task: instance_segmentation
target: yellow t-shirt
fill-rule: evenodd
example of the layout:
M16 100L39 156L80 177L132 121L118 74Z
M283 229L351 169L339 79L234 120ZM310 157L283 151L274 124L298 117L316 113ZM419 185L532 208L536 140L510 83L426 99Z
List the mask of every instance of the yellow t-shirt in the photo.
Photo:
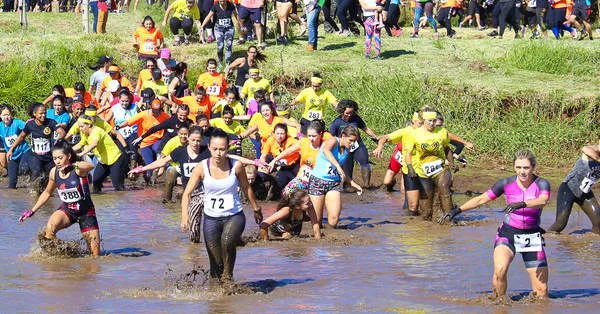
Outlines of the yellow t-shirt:
M110 133L113 127L107 122L99 118L96 118L94 122L94 126L103 129L106 133ZM74 123L72 127L69 129L68 134L71 135L75 135L80 134L80 129L78 123Z
M221 118L210 119L210 125L213 127L218 128L229 134L234 134L238 135L244 132L245 128L237 121L233 121L231 125L227 125L223 119Z
M269 95L272 91L272 87L269 81L263 78L256 80L250 78L245 81L245 82L242 88L241 94L247 95L246 96L247 101L254 99L254 92L260 89L264 89Z
M187 9L187 0L176 0L172 5L172 10L174 11L173 16L179 19L180 20L182 20L186 18L190 18L196 20L200 20L200 14L198 6L195 3L191 9Z
M176 137L171 138L164 146L161 152L161 154L165 156L169 156L173 150L174 151L177 148L181 146L182 146L179 136L174 136ZM179 163L172 161L171 160L170 165L173 167L179 172Z
M89 145L92 141L97 141L98 145L94 148L93 153L98 159L101 163L109 166L115 163L121 155L121 152L109 134L99 127L94 126L89 137L85 134L81 134L81 139L80 143L83 145Z
M299 131L294 127L288 125L287 128L287 130L288 136L295 137L296 137ZM295 118L291 117L287 119L294 122L298 122Z
M415 130L412 135L408 140L404 147L414 152L412 159L412 164L415 171L419 176L425 178L430 177L434 177L444 169L445 165L445 148L449 146L448 131L444 128L436 127L433 132L429 132L423 127L422 127Z
M133 35L135 38L139 39L139 47L138 52L142 54L150 55L154 55L158 57L158 40L163 38L162 32L157 28L153 28L148 30L144 27L138 27Z
M411 132L414 128L411 126L407 126L407 127L397 130L389 134L389 138L392 144L395 144L403 140L404 136L411 133Z
M251 118L249 123L249 127L256 125L258 126L258 131L260 135L262 143L264 144L271 134L275 126L280 123L283 123L283 119L279 117L275 116L270 124L264 119L261 113L255 113Z
M330 105L338 101L328 90L322 89L317 93L310 87L305 89L296 97L296 101L304 104L305 106L302 118L309 120L323 119L325 111L327 105Z
M229 105L233 109L234 113L234 117L235 116L245 115L246 113L244 109L244 107L239 101L235 101L235 102ZM222 117L222 112L225 105L227 105L227 101L225 100L221 100L216 103L212 109L212 112L219 112L221 117Z
M150 88L154 91L155 95L158 95L163 96L168 94L168 87L164 81L160 81L157 83L151 80L149 81L144 81L142 85L142 90L147 89L145 88Z

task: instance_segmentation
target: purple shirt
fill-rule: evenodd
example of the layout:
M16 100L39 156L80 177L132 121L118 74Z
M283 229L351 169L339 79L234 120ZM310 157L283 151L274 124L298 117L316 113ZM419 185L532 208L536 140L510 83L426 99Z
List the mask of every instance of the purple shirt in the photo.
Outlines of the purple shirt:
M548 181L540 177L535 176L535 179L529 187L523 190L517 183L517 176L516 175L499 180L486 193L489 198L493 200L504 194L506 199L506 203L523 202L537 198L541 195L545 195L550 196L550 185ZM540 219L542 208L522 208L515 211L506 216L504 222L512 227L525 230L539 227Z

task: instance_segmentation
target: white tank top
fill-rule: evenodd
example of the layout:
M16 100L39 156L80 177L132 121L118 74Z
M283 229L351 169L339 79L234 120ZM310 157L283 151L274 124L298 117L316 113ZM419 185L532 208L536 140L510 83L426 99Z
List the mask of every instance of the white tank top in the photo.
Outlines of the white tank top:
M367 10L363 9L363 17L367 17L374 16L375 14L375 10ZM376 4L376 0L366 0L365 2L368 7L374 7L378 4Z
M201 161L204 172L204 177L203 181L204 189L204 212L207 216L214 217L224 217L231 216L238 213L243 210L238 193L239 182L235 173L235 161L228 159L230 166L230 173L226 178L220 179L216 179L212 177L209 171L209 158Z

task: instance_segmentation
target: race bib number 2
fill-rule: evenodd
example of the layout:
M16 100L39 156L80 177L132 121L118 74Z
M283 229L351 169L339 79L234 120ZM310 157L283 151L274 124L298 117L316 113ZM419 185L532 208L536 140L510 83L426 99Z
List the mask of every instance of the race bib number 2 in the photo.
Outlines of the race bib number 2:
M516 252L537 252L542 251L543 241L541 234L539 233L527 234L514 234L514 244Z

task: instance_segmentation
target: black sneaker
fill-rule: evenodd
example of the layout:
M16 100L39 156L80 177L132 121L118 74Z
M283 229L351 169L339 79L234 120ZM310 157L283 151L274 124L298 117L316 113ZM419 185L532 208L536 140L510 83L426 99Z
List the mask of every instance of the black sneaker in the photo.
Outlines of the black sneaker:
M448 34L448 37L451 38L457 33L455 32L457 31L453 30L449 33L451 34Z
M486 35L488 35L488 36L492 37L497 36L499 35L497 31L495 30L494 30Z

